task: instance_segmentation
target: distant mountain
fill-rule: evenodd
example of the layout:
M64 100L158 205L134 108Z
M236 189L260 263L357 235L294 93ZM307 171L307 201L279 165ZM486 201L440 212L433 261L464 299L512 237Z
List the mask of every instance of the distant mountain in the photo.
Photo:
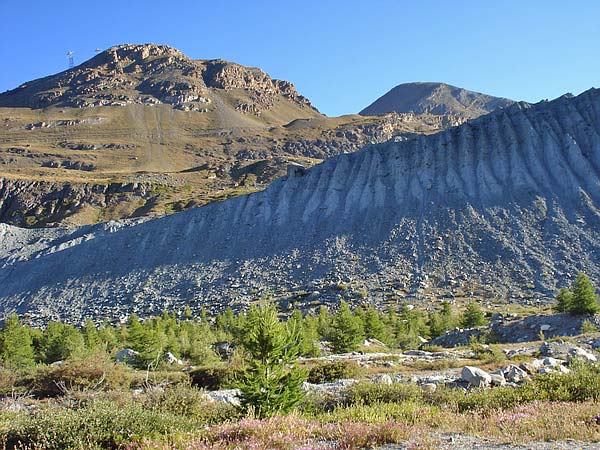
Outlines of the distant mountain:
M58 74L31 81L0 95L0 107L13 107L46 108L50 106L67 107L122 106L133 104L153 105L166 104L185 111L197 111L222 116L226 113L234 118L240 114L259 116L267 111L271 111L281 116L281 121L286 122L298 117L321 116L305 97L300 96L291 82L273 79L261 69L243 66L223 60L192 60L178 50L165 45L145 44L126 44L113 47L78 66Z
M516 102L509 99L495 97L471 91L443 83L431 82L416 82L400 84L361 111L359 115L379 115L392 112L401 113L448 115L467 120L475 118L500 108L504 108Z
M391 114L373 117L354 115L332 118L322 115L287 81L273 79L263 70L221 60L193 60L172 47L152 44L123 44L106 50L80 65L57 74L31 81L0 95L0 222L29 227L84 224L122 218L161 215L260 189L274 179L285 174L289 162L311 166L330 156L352 152L366 145L394 138L403 139L419 134L430 134L454 125L454 118L448 116Z

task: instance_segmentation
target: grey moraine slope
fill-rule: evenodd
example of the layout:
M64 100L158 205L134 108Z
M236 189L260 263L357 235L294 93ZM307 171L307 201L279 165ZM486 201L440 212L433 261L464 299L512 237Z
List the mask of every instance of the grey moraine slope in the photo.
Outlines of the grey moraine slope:
M374 303L398 294L429 300L464 287L494 297L548 296L582 269L597 282L600 278L600 90L592 89L576 97L568 96L534 105L519 103L435 135L369 146L357 152L332 158L307 171L297 170L274 182L264 191L153 220L110 222L81 228L24 230L0 223L0 311L27 313L34 322L61 318L77 323L87 317L125 317L133 311L147 314L190 305L195 311L203 305L216 308L228 304L243 304L268 287L280 295L340 282L360 283L370 291Z

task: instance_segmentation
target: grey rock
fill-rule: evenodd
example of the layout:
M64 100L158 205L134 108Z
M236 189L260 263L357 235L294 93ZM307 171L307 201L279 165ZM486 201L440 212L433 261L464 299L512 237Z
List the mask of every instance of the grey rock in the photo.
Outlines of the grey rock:
M545 367L554 368L561 366L566 363L566 361L559 359L558 359L551 357L547 357L542 360L542 362Z
M388 374L381 374L377 376L372 380L379 384L389 385L393 385L393 380L391 376Z
M494 386L502 386L506 385L506 379L505 379L503 374L501 373L492 373L491 375L490 373L491 379L491 384Z
M168 351L165 355L165 360L168 364L173 365L183 365L183 361L175 356L173 353L169 352Z
M136 364L140 353L130 348L126 348L118 351L115 356L115 361L127 364L134 365Z
M490 385L492 381L491 375L484 370L476 367L468 366L464 366L461 372L461 378L471 386L476 387L486 387Z
M216 402L220 402L228 404L235 406L240 406L240 401L239 396L240 392L239 389L230 389L228 390L209 391L205 393L210 399Z
M570 361L576 359L582 360L590 362L597 362L597 357L593 353L589 352L584 349L580 347L574 347L569 350L568 359Z
M501 369L503 374L506 381L510 383L519 383L528 378L528 375L526 371L515 365L510 365Z

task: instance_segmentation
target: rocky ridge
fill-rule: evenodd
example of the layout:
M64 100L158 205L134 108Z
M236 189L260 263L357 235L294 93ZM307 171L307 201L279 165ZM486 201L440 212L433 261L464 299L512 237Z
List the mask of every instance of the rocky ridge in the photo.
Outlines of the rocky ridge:
M179 109L206 112L210 109L218 90L229 90L240 89L248 92L248 100L238 100L234 107L240 112L258 115L272 107L278 95L302 108L315 109L306 98L298 94L293 85L286 81L271 79L262 69L245 67L222 60L191 60L178 50L165 45L145 44L141 45L127 44L113 47L97 55L83 64L58 74L29 82L0 95L0 107L15 107L46 108L51 106L70 107L124 106L130 104L154 105L164 103Z
M134 310L144 315L190 306L194 309L242 305L259 297L261 291L272 289L278 298L296 302L301 292L310 292L307 302L336 302L341 293L380 305L401 300L430 301L466 293L486 298L544 299L582 269L594 280L600 279L600 212L600 91L592 89L574 98L569 96L535 105L517 104L436 135L370 146L358 152L332 158L309 170L292 168L286 176L273 183L264 191L143 223L126 221L55 231L47 237L11 227L0 238L0 302L3 312L17 311L50 320L58 317L75 322L87 316L125 316ZM36 245L17 248L9 242L15 232ZM339 291L343 283L351 288Z

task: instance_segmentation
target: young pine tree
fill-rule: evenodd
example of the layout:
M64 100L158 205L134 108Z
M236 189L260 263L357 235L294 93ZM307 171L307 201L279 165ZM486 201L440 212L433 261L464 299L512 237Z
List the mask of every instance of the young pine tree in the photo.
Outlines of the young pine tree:
M482 312L479 306L476 303L472 302L467 305L467 306L461 317L460 321L463 328L471 328L480 326L485 325L486 321Z
M361 320L354 315L346 302L341 301L339 309L334 316L330 339L333 353L341 353L353 351L357 349L364 339L363 328Z
M247 337L244 341L244 347L249 356L248 366L239 382L242 409L247 412L252 409L256 417L262 418L286 413L299 403L303 396L301 385L306 379L306 373L296 366L300 343L300 330L295 320L284 323L279 321L275 307L264 303L251 309L247 317L246 326Z
M364 324L364 332L365 336L370 338L374 338L380 341L385 342L386 340L385 325L382 321L379 313L373 306L369 306L366 310L364 315L362 319Z
M556 298L557 302L555 306L555 310L560 313L570 312L572 308L573 304L573 294L570 289L565 288L561 288L558 293Z
M589 279L585 274L580 272L574 281L571 286L572 298L572 305L570 311L573 314L594 314L600 312L600 307L596 293L593 285Z
M84 356L87 352L83 335L78 329L73 326L59 322L50 322L44 331L41 340L41 351L45 363L52 363L58 361L66 360L70 358L76 358Z
M22 325L16 315L12 315L6 319L4 330L0 334L0 358L5 366L12 369L19 369L35 365L34 354L34 349L32 343L32 339L28 327Z

